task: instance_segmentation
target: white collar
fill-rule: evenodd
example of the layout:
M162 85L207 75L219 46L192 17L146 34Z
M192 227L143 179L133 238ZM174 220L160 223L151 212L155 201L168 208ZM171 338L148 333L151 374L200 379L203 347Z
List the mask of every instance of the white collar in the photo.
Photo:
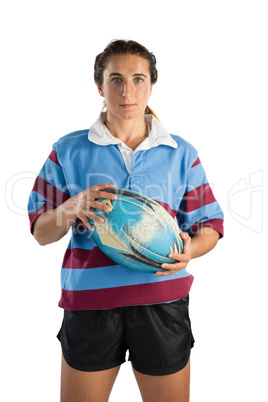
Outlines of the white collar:
M149 128L148 132L148 136L135 150L148 149L161 145L167 145L177 149L178 145L176 141L172 139L171 135L169 133L161 124L155 116L151 114L147 114L145 117L145 121ZM113 136L104 124L106 120L107 114L106 112L102 112L99 117L97 121L89 128L88 137L90 141L103 146L113 144L121 144L125 148L129 148L121 140Z

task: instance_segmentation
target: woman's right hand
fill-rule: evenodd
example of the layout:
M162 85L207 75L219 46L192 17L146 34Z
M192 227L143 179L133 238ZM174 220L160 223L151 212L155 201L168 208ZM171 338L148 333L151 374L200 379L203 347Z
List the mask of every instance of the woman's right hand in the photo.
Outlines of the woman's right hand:
M111 208L103 203L96 200L101 198L113 200L117 198L116 195L105 191L106 189L110 189L115 187L115 185L107 183L101 183L93 186L83 191L72 197L68 200L69 206L74 214L92 231L96 230L90 223L89 218L102 224L103 219L90 210L94 208L109 212L111 211Z
M90 223L88 218L102 223L102 218L99 217L91 211L91 208L97 208L109 212L109 206L95 200L101 198L116 199L116 195L111 193L105 192L105 189L115 188L115 185L104 183L101 184L95 185L71 197L54 209L51 209L38 216L33 226L33 233L35 238L41 246L52 243L62 238L74 224L78 218L85 224L88 229L94 231L95 229Z

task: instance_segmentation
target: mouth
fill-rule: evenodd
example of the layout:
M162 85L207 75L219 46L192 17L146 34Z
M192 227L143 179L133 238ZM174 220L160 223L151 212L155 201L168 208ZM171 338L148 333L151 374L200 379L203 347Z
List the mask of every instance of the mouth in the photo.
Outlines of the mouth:
M131 108L135 106L135 104L121 104L120 107L127 108Z

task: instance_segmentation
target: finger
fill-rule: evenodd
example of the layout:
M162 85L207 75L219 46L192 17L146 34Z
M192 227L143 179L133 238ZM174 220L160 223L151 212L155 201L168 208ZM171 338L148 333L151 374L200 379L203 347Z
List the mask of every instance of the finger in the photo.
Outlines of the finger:
M99 223L103 223L104 221L105 220L101 217L97 215L93 212L90 210L88 211L84 211L84 215L88 218L90 218L90 219Z
M117 195L115 194L103 191L97 191L95 192L94 193L94 200L102 198L105 199L109 199L113 200L117 199Z
M167 264L163 264L162 263L161 268L168 270L180 270L186 268L187 264L187 262L177 262L179 263Z
M81 194L85 195L84 196L85 201L96 200L94 199L103 198L115 199L118 197L114 194L109 192L106 192L101 190L110 189L114 189L116 185L107 183L103 183L101 184L97 184L83 191Z
M91 189L96 190L94 191L99 191L104 190L110 188L115 188L115 184L105 183L100 183L102 184L97 184L91 187Z
M165 271L158 271L153 274L156 276L166 276L171 275L177 272L177 270L171 270L167 271L163 272Z
M103 202L99 201L96 200L99 199L107 199L114 200L118 197L114 194L102 192L98 192L94 191L95 192L89 192L87 193L87 197L84 201L84 206L82 210L85 210L83 211L87 216L87 210L86 210L88 207L88 211L91 211L91 208L96 209L102 210L107 212L111 212L112 210L111 206L108 205Z
M191 238L188 233L184 232L183 232L181 233L180 234L180 235L183 241L184 248L191 243Z
M191 259L189 253L188 254L186 249L185 251L186 252L182 254L176 253L172 253L168 255L168 257L180 262L187 262L187 264L190 260ZM170 263L171 265L174 263Z
M104 182L105 183L96 184L93 186L91 187L97 190L99 190L111 187L115 187L115 184Z
M94 209L98 209L103 211L110 212L112 211L112 207L111 207L108 205L102 202L96 201L92 201L88 204L90 205L90 210Z
M94 231L95 231L95 229L91 224L88 219L86 215L81 212L78 217L89 230Z
M185 254L181 253L170 253L168 256L169 258L174 259L179 261L185 259Z
M191 239L191 238L187 232L181 232L180 235L182 238L186 240L187 239Z

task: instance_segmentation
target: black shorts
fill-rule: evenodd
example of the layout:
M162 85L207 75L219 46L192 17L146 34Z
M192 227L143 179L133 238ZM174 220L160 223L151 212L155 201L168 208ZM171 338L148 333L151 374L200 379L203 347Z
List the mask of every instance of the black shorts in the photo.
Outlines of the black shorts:
M61 341L63 355L68 365L75 369L85 371L96 371L108 369L118 366L126 361L125 356L127 350L129 350L129 359L137 371L150 375L164 375L174 373L184 368L188 361L194 342L188 310L189 296L170 303L149 305L121 307L104 310L65 311L62 326L57 337Z

